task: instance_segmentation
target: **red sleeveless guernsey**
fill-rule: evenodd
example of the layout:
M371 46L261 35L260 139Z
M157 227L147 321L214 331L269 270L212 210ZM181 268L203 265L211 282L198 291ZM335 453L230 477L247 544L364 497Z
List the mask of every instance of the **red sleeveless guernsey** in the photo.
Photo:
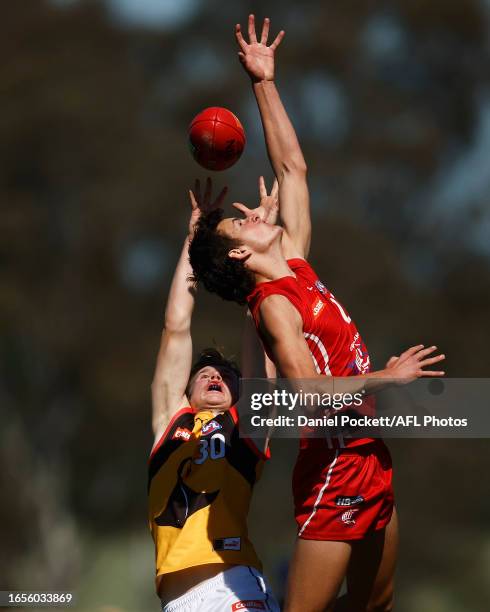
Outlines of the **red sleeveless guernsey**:
M274 361L272 353L265 339L260 333L260 305L265 298L274 294L284 295L295 306L302 318L304 335L317 373L322 375L343 377L364 374L370 372L370 356L358 330L345 309L319 279L315 272L306 260L295 258L286 262L297 277L289 276L258 284L247 298L248 304L266 352L270 359ZM346 446L351 447L373 442L373 438L354 438L339 436L333 440L328 441L330 447ZM301 449L325 445L327 441L310 438L302 438L300 445Z

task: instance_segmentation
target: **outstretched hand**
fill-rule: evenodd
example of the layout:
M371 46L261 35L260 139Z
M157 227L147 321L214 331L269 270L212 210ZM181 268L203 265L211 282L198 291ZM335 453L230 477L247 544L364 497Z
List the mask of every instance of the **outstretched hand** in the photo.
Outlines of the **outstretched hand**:
M259 180L259 189L260 201L259 206L255 209L250 209L242 203L233 203L233 206L241 212L247 217L254 215L258 215L262 221L271 224L275 224L277 219L279 208L278 192L279 190L277 179L275 178L270 194L267 193L264 177L260 175Z
M283 39L285 33L282 29L269 47L267 46L270 24L269 18L264 19L260 43L257 39L255 24L255 18L252 13L248 19L248 31L249 43L246 42L242 34L241 25L237 24L235 28L235 34L237 42L240 48L238 55L241 62L245 70L254 81L274 80L274 55L275 51Z
M206 214L222 206L225 197L228 189L225 185L213 203L211 200L212 186L212 180L208 177L206 181L205 189L203 194L201 194L201 187L199 179L196 178L194 190L189 190L189 194L191 206L191 215L189 223L189 234L193 235L197 223L201 215L202 214Z
M390 377L394 378L398 384L405 384L421 377L439 377L444 376L445 371L426 370L425 368L445 360L445 354L440 354L436 356L431 356L437 348L436 345L425 349L423 345L418 345L408 349L398 357L396 356L390 358L385 367L390 373Z

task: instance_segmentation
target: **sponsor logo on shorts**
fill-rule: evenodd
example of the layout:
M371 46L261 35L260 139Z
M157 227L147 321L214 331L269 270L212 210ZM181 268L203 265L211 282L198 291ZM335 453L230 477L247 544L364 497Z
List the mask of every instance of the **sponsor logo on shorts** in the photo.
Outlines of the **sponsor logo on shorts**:
M313 313L314 317L318 316L319 312L320 313L324 306L325 305L323 301L319 298L318 299L313 308Z
M227 538L223 538L214 540L213 545L213 549L216 551L222 551L226 550L241 551L241 537L229 537Z
M356 521L355 522L354 514L360 510L358 509L351 509L353 510L348 510L344 512L341 516L341 521L346 525L355 525Z
M192 433L189 429L178 427L174 433L172 437L172 439L179 439L179 438L184 440L187 441L191 438Z
M212 420L202 426L202 435L206 435L209 433L214 432L220 429L222 429L222 425L220 425L217 421L213 420Z
M334 503L338 506L351 506L361 504L364 500L363 496L359 495L354 496L337 496Z
M231 608L232 612L235 612L241 610L266 610L264 602L260 600L241 600L234 603Z

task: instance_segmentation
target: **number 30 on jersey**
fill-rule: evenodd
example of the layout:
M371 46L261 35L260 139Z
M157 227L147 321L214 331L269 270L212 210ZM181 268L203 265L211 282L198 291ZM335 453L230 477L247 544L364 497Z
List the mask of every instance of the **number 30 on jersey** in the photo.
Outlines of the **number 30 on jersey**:
M203 464L208 458L208 457L214 460L223 458L225 456L226 448L225 436L221 433L215 433L209 438L202 438L199 443L199 456L193 461L197 464Z

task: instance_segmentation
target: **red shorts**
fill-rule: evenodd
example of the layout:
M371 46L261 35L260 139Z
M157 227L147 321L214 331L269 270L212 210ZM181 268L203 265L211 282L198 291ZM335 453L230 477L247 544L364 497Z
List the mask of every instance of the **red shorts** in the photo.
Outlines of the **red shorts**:
M293 492L295 507L295 516L298 527L298 536L304 539L321 540L354 540L361 539L370 532L384 528L391 519L394 503L394 497L392 485L392 465L389 451L381 439L371 443L355 447L337 450L313 448L300 450L293 476Z

